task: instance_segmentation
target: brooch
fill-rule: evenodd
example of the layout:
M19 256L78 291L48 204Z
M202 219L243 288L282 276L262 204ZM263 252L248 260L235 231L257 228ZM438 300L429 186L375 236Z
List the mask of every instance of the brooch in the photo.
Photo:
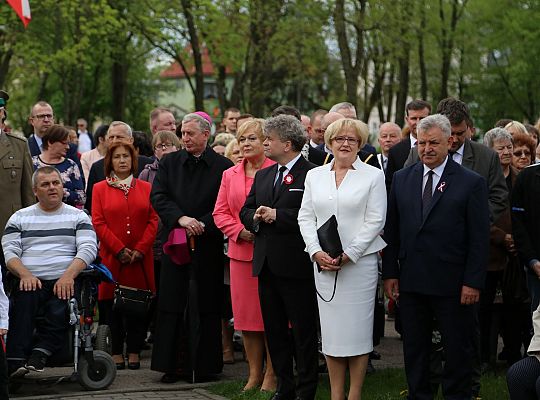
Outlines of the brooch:
M438 190L442 193L443 192L446 185L446 184L447 183L443 182L441 183L440 183L437 189Z
M292 175L288 174L284 177L283 182L287 185L289 185L293 183L294 179Z

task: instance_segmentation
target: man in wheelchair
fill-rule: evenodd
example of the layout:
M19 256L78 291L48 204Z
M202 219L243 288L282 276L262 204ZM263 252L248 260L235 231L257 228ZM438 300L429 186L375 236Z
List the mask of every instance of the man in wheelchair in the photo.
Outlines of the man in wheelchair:
M74 281L78 274L97 257L97 242L95 233L90 220L85 212L63 203L63 184L59 171L52 167L47 166L35 170L32 179L33 191L39 202L14 213L8 221L2 238L2 242L7 268L20 281L10 295L9 326L6 353L10 377L20 377L31 371L42 372L49 357L61 349L64 345L67 330L69 326L66 318L68 301L74 294ZM45 313L43 318L36 319L37 311Z

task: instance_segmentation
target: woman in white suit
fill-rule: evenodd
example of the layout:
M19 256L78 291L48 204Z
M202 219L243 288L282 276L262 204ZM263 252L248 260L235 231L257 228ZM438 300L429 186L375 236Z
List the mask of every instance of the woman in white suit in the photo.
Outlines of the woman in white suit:
M380 235L385 223L386 207L386 196L384 172L362 162L356 155L368 139L368 126L359 120L342 119L330 124L325 133L325 142L335 156L331 163L311 170L307 174L302 204L298 217L301 232L309 255L321 267L321 273L314 265L314 271L317 290L320 295L318 299L322 339L322 350L326 357L330 380L332 400L344 400L345 377L348 366L350 374L349 400L360 400L369 354L373 348L372 340L375 296L378 274L377 253L386 246ZM333 258L323 251L318 241L317 230L333 215L337 216L338 230L343 248L343 255ZM328 303L319 298L331 299L334 288L335 276L339 271L334 298Z

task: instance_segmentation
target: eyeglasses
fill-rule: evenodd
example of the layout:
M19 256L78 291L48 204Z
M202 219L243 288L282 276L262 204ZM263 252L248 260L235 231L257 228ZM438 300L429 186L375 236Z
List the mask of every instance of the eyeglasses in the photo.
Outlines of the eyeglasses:
M241 144L245 143L246 141L250 143L254 143L259 141L259 138L255 136L251 136L253 137L239 137L241 138L237 141Z
M162 144L157 144L154 148L154 150L165 150L174 146L172 143L160 143Z
M39 114L32 117L35 118L36 118L40 120L49 119L53 119L53 114Z
M528 151L517 151L512 154L516 157L524 157L522 156L530 157L531 153Z
M334 141L339 144L343 144L346 140L350 145L355 145L359 143L359 140L355 138L347 137L343 137L339 136L332 139Z

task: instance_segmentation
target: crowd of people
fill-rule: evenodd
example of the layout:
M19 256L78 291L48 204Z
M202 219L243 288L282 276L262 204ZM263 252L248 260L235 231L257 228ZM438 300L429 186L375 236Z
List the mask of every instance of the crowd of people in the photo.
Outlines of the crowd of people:
M232 109L226 110L218 134L213 119L202 110L186 114L178 124L171 110L158 107L150 113L149 135L135 131L123 120L100 126L92 135L84 118L77 121L77 129L56 124L51 105L41 100L32 107L29 120L34 132L28 139L3 131L9 96L0 90L0 157L4 167L0 173L2 242L2 272L9 297L0 289L0 334L7 335L7 346L0 362L0 395L7 398L6 379L43 371L49 358L60 348L67 300L76 290L76 276L99 256L118 284L154 292L154 304L147 316L129 314L115 307L115 284L99 284L99 323L111 327L112 355L117 369L140 369L140 353L146 341L152 344L151 370L162 372L162 383L207 381L216 377L234 358L233 331L240 332L250 372L244 389L274 392L272 400L314 400L318 382L319 351L324 354L333 400L361 399L363 382L377 341L377 287L382 285L395 310L396 329L402 337L409 399L432 399L441 386L444 398L469 400L480 395L480 376L500 359L508 362L508 386L511 399L533 399L540 395L539 305L540 299L540 173L536 165L539 134L536 127L502 119L477 142L473 120L466 103L450 97L441 101L434 112L426 100L414 100L406 105L405 129L392 122L381 123L377 136L379 152L369 142L369 127L358 119L353 104L341 103L307 117L291 106L278 106L266 120ZM339 243L330 248L325 240L330 226ZM499 354L492 345L500 335L505 346ZM45 310L47 319L36 322L36 314Z

